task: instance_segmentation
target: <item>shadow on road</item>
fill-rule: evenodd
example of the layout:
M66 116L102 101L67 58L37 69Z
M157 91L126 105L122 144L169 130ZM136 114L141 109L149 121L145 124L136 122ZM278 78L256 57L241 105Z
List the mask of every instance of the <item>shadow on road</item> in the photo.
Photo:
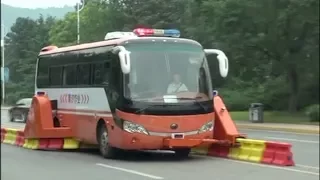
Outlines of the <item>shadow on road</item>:
M175 161L173 162L182 161L196 161L202 159L206 157L197 156L193 156L192 154L187 158L181 158L177 156L173 152L163 151L124 151L120 153L119 154L114 160L123 161L145 162L166 162ZM91 155L102 158L98 149L92 149L88 150L72 150L72 152L82 153L87 155Z

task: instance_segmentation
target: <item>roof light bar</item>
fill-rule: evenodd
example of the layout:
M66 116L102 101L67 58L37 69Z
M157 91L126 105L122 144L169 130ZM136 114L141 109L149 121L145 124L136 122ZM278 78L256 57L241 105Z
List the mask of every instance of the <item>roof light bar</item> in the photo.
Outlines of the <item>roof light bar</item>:
M124 32L116 31L118 32L113 32L107 33L104 39L106 40L117 39L127 37L137 37L137 35L135 33L131 32Z
M180 37L180 31L176 29L157 29L141 28L136 28L138 29L134 29L133 32L138 36L156 36L173 37Z

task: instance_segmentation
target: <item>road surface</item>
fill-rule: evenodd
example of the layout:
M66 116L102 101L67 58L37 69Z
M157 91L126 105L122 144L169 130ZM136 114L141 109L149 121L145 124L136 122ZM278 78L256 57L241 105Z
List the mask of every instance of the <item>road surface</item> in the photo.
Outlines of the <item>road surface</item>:
M279 167L210 157L193 156L188 159L180 161L175 158L174 154L168 153L144 152L126 154L121 160L110 160L102 159L97 152L93 151L89 152L61 152L39 151L24 149L9 145L1 144L1 178L5 180L17 180L26 179L41 180L45 179L50 180L70 180L74 179L81 180L86 180L90 179L95 180L115 179L122 180L150 180L154 179L175 180L193 180L197 179L232 180L238 179L255 180L285 179L296 180L319 180L319 137L315 135L296 134L264 131L240 130L251 138L275 140L289 142L293 144L293 149L296 165L295 167ZM2 123L2 125L8 125L8 123Z

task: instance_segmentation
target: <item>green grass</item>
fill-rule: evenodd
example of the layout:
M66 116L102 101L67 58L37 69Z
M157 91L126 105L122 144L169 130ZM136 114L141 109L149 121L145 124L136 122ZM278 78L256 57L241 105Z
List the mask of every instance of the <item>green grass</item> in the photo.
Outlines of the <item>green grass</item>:
M264 122L271 123L280 123L299 124L319 124L319 122L310 122L309 118L303 113L295 113L283 112L279 112L265 111L264 114ZM232 119L236 121L245 121L249 122L249 115L248 111L237 111L233 112L230 112Z

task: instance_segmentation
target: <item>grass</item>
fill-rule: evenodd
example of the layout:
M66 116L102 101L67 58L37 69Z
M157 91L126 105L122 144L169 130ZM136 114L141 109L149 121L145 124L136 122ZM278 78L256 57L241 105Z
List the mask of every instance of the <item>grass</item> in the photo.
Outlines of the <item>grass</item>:
M298 124L306 124L317 125L320 123L318 122L310 122L309 118L303 113L299 112L297 113L281 112L265 111L264 114L264 122L269 123L279 123ZM249 122L249 115L248 111L237 111L233 112L230 112L232 119L236 121L245 121Z

